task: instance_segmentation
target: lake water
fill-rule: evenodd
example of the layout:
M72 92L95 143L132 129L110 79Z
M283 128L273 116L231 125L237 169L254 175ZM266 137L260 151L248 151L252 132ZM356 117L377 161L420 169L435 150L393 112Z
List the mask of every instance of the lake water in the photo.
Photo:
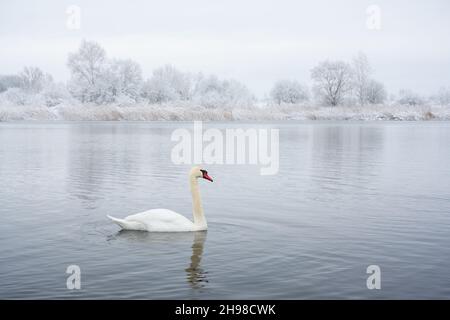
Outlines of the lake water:
M180 126L192 129L192 123L0 123L0 298L140 298L211 299L408 298L450 298L450 122L365 122L211 123L205 127L232 128L278 128L280 132L280 171L276 176L260 176L258 166L242 165L205 165L215 182L200 181L200 185L209 231L194 233L175 233L119 232L119 228L106 218L106 214L119 217L153 208L169 208L191 218L191 204L187 178L189 166L172 164L170 157L172 131ZM66 267L77 264L81 270L81 290L67 290ZM366 267L377 264L381 270L381 290L368 290Z

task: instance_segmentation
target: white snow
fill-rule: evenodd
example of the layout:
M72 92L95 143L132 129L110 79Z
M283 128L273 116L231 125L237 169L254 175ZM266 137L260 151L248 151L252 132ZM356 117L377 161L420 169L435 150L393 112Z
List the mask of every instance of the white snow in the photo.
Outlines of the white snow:
M334 107L313 106L309 105L270 105L228 108L206 108L190 102L180 102L157 105L153 104L120 105L116 104L105 105L61 104L54 107L48 107L44 105L26 105L0 104L0 121L37 120L94 121L190 121L194 120L213 121L258 120L262 121L279 120L364 120L368 121L379 120L450 120L450 106L430 105L413 106L401 105L340 106Z

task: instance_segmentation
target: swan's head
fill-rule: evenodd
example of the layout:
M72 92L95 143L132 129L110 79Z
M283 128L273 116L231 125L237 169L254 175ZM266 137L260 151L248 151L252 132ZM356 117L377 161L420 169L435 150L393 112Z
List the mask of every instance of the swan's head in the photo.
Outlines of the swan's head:
M198 178L202 178L210 181L213 182L213 179L209 176L207 171L203 169L198 166L194 167L193 167L190 172L190 176L193 177Z

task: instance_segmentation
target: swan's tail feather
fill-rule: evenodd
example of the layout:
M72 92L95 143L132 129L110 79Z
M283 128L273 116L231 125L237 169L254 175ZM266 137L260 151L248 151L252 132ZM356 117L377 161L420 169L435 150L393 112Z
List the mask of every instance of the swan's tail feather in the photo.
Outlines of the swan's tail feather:
M108 218L125 230L146 230L145 226L141 223L136 221L128 221L124 219L121 219L113 217L109 215L107 215Z
M125 228L126 224L126 221L122 219L116 218L109 215L107 215L108 218L120 226L120 227Z

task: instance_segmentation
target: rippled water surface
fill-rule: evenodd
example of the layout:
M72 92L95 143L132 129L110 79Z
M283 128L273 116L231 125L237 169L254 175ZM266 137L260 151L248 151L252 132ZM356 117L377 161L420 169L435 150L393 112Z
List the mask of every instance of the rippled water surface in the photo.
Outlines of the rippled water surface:
M278 176L261 176L257 166L206 166L214 182L202 181L200 186L209 227L207 232L154 234L143 232L122 232L106 218L106 214L119 217L153 208L170 208L191 218L191 205L187 179L188 166L173 164L170 159L172 131L180 126L191 128L192 123L5 123L0 125L0 298L236 298L289 298L450 298L450 122L383 123L315 122L268 123L216 123L207 125L220 128L278 128L280 132L280 168ZM368 290L366 268L373 263L381 267L382 290ZM68 290L66 269L70 264L81 267L81 290Z

